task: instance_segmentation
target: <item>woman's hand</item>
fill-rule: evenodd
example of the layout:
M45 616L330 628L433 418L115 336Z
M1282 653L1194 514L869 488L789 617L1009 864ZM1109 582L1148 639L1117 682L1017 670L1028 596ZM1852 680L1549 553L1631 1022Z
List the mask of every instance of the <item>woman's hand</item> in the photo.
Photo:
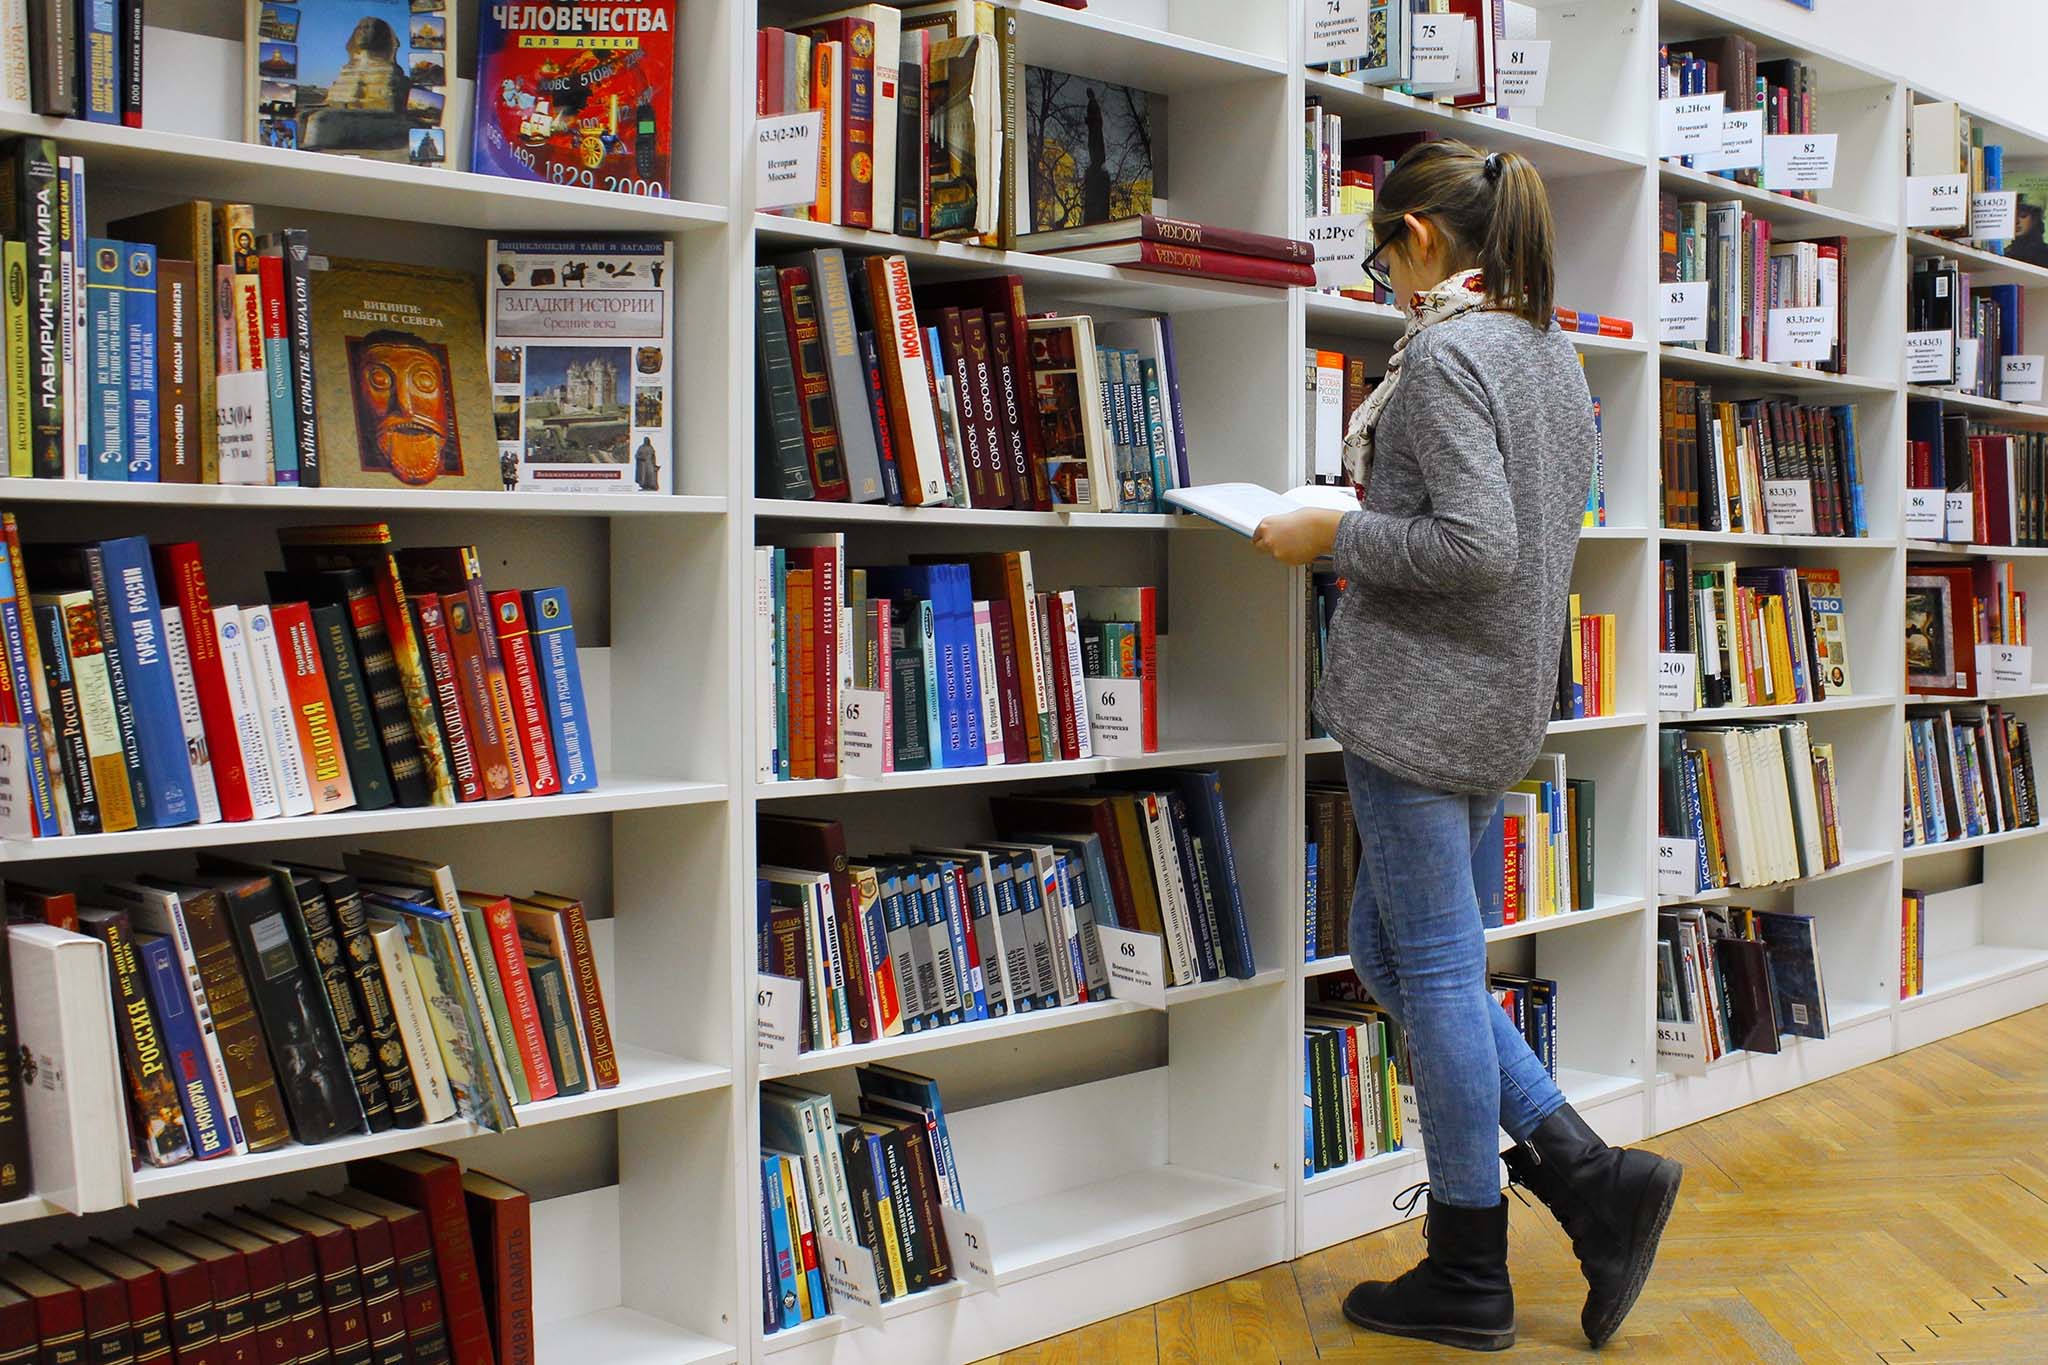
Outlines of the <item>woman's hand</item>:
M1253 538L1253 546L1289 566L1305 566L1334 552L1338 528L1344 514L1336 510L1321 508L1303 508L1294 511L1270 516L1261 521Z

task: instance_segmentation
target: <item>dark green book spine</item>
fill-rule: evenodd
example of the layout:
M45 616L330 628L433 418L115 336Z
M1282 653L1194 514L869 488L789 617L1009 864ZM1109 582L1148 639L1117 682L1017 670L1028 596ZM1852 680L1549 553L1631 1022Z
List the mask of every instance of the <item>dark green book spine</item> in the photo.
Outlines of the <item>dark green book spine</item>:
M925 724L925 685L922 652L912 644L916 634L907 622L891 622L890 635L894 728L893 760L897 770L924 770L930 763Z
M834 1138L838 1143L856 1225L855 1231L860 1244L875 1254L879 1294L884 1303L894 1298L894 1289L887 1267L887 1249L883 1242L873 1167L869 1158L865 1135L858 1127L840 1124Z
M86 746L82 710L60 607L54 604L33 607L33 628L37 631L57 742L57 756L61 761L76 832L80 834L101 833L102 817L90 756Z
M526 963L542 1024L542 1032L559 1096L582 1094L588 1089L588 1078L583 1071L574 1010L568 996L561 965L552 958L527 956Z
M777 274L773 267L765 266L755 269L758 424L757 434L757 491L761 497L810 500L813 496L794 362L784 317Z
M377 810L393 805L395 798L383 754L373 703L355 655L354 632L347 609L339 604L314 607L312 615L358 810Z
M1574 816L1572 857L1575 883L1573 910L1590 909L1594 905L1596 856L1595 833L1595 784L1592 779L1566 779Z

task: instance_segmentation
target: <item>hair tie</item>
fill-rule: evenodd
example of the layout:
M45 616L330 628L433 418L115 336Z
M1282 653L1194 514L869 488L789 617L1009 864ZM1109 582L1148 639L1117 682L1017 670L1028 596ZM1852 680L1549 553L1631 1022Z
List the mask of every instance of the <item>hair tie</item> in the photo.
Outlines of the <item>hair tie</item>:
M1498 152L1493 152L1486 156L1483 163L1483 174L1490 183L1498 183L1504 168L1503 156Z

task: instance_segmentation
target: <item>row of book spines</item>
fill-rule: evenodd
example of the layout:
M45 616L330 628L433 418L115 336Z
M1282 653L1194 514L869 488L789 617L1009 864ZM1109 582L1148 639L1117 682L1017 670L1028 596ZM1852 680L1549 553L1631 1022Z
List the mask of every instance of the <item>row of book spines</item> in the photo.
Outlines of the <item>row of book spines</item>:
M1905 782L1905 841L1908 847L1933 845L2040 824L2039 794L2032 760L2029 726L1999 706L1980 708L1944 708L1937 713L1909 715L1906 722Z
M1943 515L1941 536L1929 537L1981 544L2032 547L2048 545L2048 440L2037 434L1988 431L1970 434L1962 454L1946 451L1937 461L1933 442L1923 439L1908 441L1907 488L1968 495L1968 524L1965 528Z
M1763 133L1773 135L1816 132L1813 103L1818 88L1813 68L1793 57L1761 62L1755 43L1734 35L1718 38L1700 50L1717 52L1717 57L1696 56L1690 49L1673 50L1669 45L1660 45L1656 64L1659 98L1727 91L1727 112L1763 112ZM1759 184L1759 175L1754 169L1720 172L1747 184ZM1778 191L1792 198L1813 201L1812 191Z
M1668 834L1695 840L1697 885L1702 889L1761 886L1813 876L1842 863L1839 787L1832 743L1813 742L1803 721L1737 727L1666 729L1660 736L1660 827Z
M1759 924L1771 918L1796 919L1741 907L1715 908L1681 907L1659 911L1659 942L1669 945L1673 995L1685 1020L1704 1025L1704 1060L1710 1062L1737 1051L1779 1052L1784 1023L1770 951L1762 939ZM1798 1032L1810 1032L1811 1024L1802 1022ZM1667 969L1660 952L1660 973Z
M118 5L77 3L73 0L33 0L16 12L25 13L27 24L26 62L31 106L37 114L140 128L143 122L145 9L143 0L122 0Z
M1786 400L1715 401L1709 384L1668 378L1660 380L1660 523L1667 528L1762 532L1770 530L1762 499L1764 481L1797 478L1808 482L1816 534L1860 537L1868 534L1854 406L1799 405Z
M1772 243L1772 227L1768 219L1745 212L1739 202L1680 204L1673 194L1660 195L1660 279L1669 282L1704 282L1710 285L1705 342L1680 342L1680 346L1741 358L1837 373L1848 372L1847 240L1840 237ZM1833 307L1836 328L1829 355L1823 359L1781 360L1773 354L1768 320L1773 309Z
M1900 921L1901 937L1900 971L1898 980L1899 998L1903 1000L1915 998L1925 990L1925 962L1926 958L1925 927L1928 893L1910 888L1902 888Z
M1397 1026L1378 1009L1328 1001L1309 1004L1303 1034L1306 1085L1304 1175L1311 1176L1403 1148L1404 1139L1399 1088L1413 1083L1403 1079L1398 1056L1406 1047Z
M1581 613L1579 594L1571 594L1565 633L1563 665L1560 669L1558 695L1553 710L1553 719L1584 719L1614 714L1618 654L1616 637L1617 617L1610 613Z
M1794 704L1850 695L1843 595L1838 571L1780 566L1737 566L1733 561L1695 566L1683 547L1664 556L1660 568L1660 649L1695 655L1695 707L1712 709L1767 704Z

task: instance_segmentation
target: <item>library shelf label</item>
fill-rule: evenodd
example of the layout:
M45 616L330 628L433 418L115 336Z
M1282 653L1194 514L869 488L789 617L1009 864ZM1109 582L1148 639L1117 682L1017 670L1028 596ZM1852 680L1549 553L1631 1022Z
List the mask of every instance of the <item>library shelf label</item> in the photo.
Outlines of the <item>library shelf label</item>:
M1904 339L1908 383L1929 383L1944 384L1954 381L1954 334L1948 330L1909 332Z
M1317 0L1308 6L1308 26L1305 62L1312 65L1368 58L1371 46L1368 29L1367 0Z
M1698 1021L1686 1022L1661 1019L1656 1020L1658 1062L1660 1067L1674 1075L1687 1076L1704 1075L1707 1067L1707 1051L1703 1024Z
M756 209L766 210L804 206L816 203L821 145L822 111L815 110L756 119L753 166Z
M2039 403L2043 397L2043 357L2039 355L2008 355L2002 361L2000 397L2006 401L2032 403Z
M1725 102L1725 91L1665 98L1659 101L1659 156L1668 157L1719 153L1722 120Z
M1951 382L1959 382L1961 376L1976 376L1979 372L1979 362L1981 346L1981 339L1977 337L1964 337L1959 340L1957 354L1958 358L1956 372L1957 379Z
M782 1066L794 1063L799 1054L800 1014L802 983L795 979L760 974L756 979L757 1049L763 1065Z
M1776 191L1808 191L1831 189L1834 181L1838 134L1773 134L1765 137L1763 179L1765 188Z
M1693 709L1697 701L1696 656L1689 651L1658 653L1655 680L1656 707L1662 711L1687 711Z
M1944 493L1947 530L1946 539L1960 543L1968 543L1973 539L1974 527L1974 509L1972 494L1968 491Z
M1143 717L1143 681L1136 679L1114 679L1097 677L1086 679L1088 698L1088 726L1094 754L1113 756L1141 756L1145 753Z
M1807 535L1816 534L1811 481L1803 479L1764 480L1763 486L1766 520L1772 534Z
M1314 215L1308 219L1306 233L1315 250L1316 285L1321 289L1362 287L1369 283L1363 267L1372 247L1367 214Z
M1695 839L1659 836L1656 842L1658 865L1658 891L1661 896L1690 896L1698 894L1698 847Z
M1166 1005L1162 939L1159 935L1098 926L1097 930L1107 967L1111 996L1154 1009L1164 1009Z
M1961 228L1967 226L1970 204L1969 177L1965 174L1934 176L1909 176L1907 180L1907 227L1917 229Z
M2030 645L1979 644L1975 648L1976 667L1982 695L2007 696L2027 693L2034 687Z
M1470 41L1463 36L1463 29L1474 24L1472 19L1457 15L1414 16L1411 46L1411 85L1418 90L1455 85L1460 81L1459 54Z
M884 774L886 693L880 689L849 689L842 694L840 724L842 759L847 775L877 778Z
M1496 64L1498 103L1504 107L1541 107L1545 101L1552 40L1527 40L1507 44L1504 57Z
M1659 285L1658 339L1661 343L1704 342L1706 338L1709 281L1692 281L1688 282L1666 282Z
M993 1253L985 1220L978 1215L947 1205L941 1205L940 1212L942 1227L953 1269L957 1278L974 1287L992 1290L996 1288Z
M1761 111L1725 112L1721 118L1718 149L1694 156L1695 169L1713 172L1760 167L1764 158L1764 136Z
M1834 307L1809 308L1772 308L1768 315L1767 351L1769 359L1775 363L1827 360L1831 354L1836 335Z
M0 838L27 839L34 837L32 814L34 801L28 778L23 726L17 725L0 726Z
M1907 489L1903 517L1905 536L1910 539L1943 540L1946 535L1945 491L1936 489Z
M1971 198L1969 220L1969 236L1978 241L2009 239L2015 235L2017 191L1992 191L1974 194Z
M873 1254L869 1249L842 1241L820 1231L817 1235L819 1257L833 1311L860 1325L881 1328L884 1324L878 1274Z

